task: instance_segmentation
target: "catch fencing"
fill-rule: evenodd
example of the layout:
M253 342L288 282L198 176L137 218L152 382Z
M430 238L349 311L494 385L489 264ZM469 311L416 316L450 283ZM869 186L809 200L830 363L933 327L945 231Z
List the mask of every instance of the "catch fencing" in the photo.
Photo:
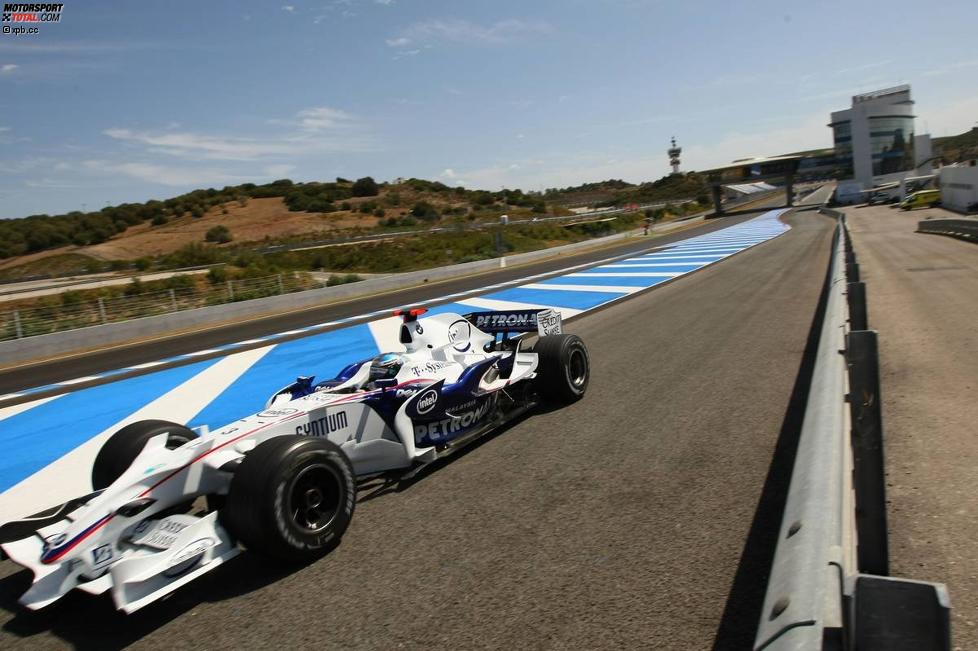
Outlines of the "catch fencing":
M50 297L50 304L24 309L0 310L0 341L29 337L96 325L113 323L207 306L248 300L302 291L322 286L307 274L295 273L281 273L262 277L226 280L212 283L203 291L196 284L162 290L101 297L91 300L74 300L65 297L78 296L73 292Z

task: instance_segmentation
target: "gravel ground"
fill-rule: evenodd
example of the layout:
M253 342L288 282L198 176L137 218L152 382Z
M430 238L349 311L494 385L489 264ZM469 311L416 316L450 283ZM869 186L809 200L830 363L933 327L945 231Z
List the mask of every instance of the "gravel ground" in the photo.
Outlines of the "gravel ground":
M861 275L867 286L869 327L879 332L881 363L881 390L889 508L891 575L947 583L952 604L954 649L978 649L978 441L975 437L978 409L978 245L943 236L914 233L918 221L928 217L952 217L952 213L936 208L909 212L879 206L846 209Z

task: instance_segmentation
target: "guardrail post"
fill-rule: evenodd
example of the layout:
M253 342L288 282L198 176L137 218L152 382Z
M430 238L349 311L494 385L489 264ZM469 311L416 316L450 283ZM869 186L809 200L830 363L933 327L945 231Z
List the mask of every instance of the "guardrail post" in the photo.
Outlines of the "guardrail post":
M849 401L852 429L853 467L856 507L857 557L860 572L884 576L889 575L883 439L882 427L877 332L870 330L853 330L847 336L846 345L850 390Z
M849 312L850 330L868 330L868 315L865 282L849 282L847 285L847 295Z
M16 338L18 339L23 338L23 329L20 316L18 310L14 310L12 313L15 330Z
M852 627L845 648L872 651L898 648L925 651L950 651L951 647L950 602L946 587L942 584L905 579L867 575L858 575L846 581Z
M169 293L171 304L172 311L177 311L177 303L175 294L175 290L171 288L169 291Z
M231 280L227 280L228 300L233 302L234 298L233 281Z
M107 316L105 308L104 301L103 297L98 297L97 300L100 317L102 324L107 324Z
M283 278L282 274L280 272L277 277L278 286L279 292L280 295L285 293L284 289Z

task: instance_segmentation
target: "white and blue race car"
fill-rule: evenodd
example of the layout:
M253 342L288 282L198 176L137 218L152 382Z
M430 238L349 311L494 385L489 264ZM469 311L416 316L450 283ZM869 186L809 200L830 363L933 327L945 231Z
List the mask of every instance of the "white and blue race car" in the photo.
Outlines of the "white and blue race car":
M589 354L580 337L562 333L560 314L550 310L440 314L420 319L423 308L394 313L402 318L399 339L405 351L387 353L346 366L335 378L314 385L313 377L301 377L272 396L262 411L202 435L179 424L158 420L139 421L123 428L106 440L91 469L94 492L32 517L0 526L0 546L7 557L33 572L35 580L19 601L30 609L42 608L76 588L96 595L111 590L117 608L131 614L247 549L291 562L308 562L335 548L354 515L358 482L373 476L399 481L545 401L565 405L582 398L589 384ZM523 338L509 338L510 333L538 333L533 349L525 348Z

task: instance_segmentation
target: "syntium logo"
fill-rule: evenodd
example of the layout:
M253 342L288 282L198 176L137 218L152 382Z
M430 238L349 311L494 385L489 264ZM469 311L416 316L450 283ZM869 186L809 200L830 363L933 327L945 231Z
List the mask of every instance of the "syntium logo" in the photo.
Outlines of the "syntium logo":
M308 436L325 437L332 433L346 429L348 426L348 419L345 410L340 412L328 414L320 418L312 420L296 427L296 434Z

